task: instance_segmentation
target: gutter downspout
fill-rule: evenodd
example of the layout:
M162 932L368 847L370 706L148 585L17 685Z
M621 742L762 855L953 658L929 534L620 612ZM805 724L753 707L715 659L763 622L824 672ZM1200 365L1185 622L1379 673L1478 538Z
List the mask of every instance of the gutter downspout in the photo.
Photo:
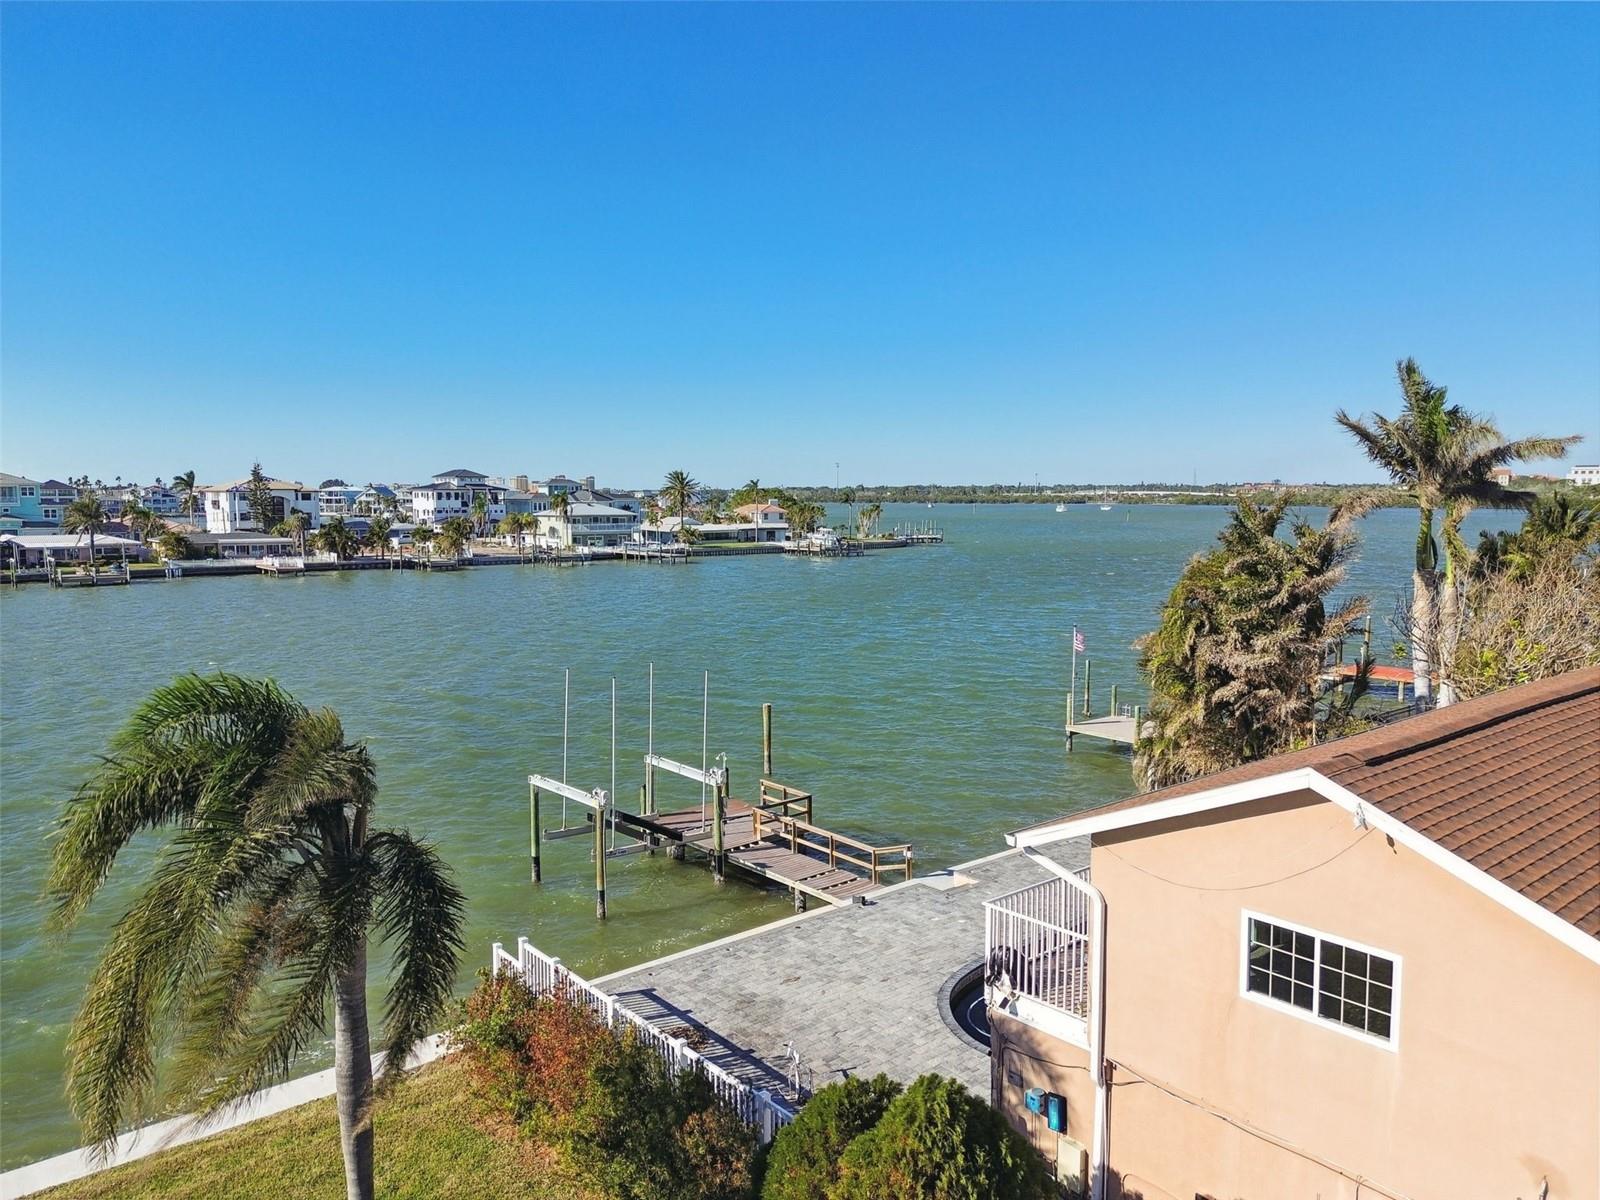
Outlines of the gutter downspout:
M1091 1074L1095 1089L1093 1121L1094 1127L1090 1150L1090 1200L1104 1200L1109 1156L1109 1080L1104 1049L1105 1035L1105 1018L1104 1005L1106 952L1105 947L1105 899L1091 883L1031 847L1023 847L1023 853L1048 871L1084 893L1089 903L1090 917L1090 1017L1088 1031Z

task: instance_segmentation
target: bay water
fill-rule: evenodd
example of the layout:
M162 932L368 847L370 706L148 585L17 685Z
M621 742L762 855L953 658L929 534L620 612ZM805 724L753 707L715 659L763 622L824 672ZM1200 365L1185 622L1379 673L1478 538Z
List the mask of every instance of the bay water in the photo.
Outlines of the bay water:
M1210 545L1227 512L1218 506L1089 506L887 506L881 525L934 520L948 541L843 560L749 555L674 565L603 563L574 568L510 566L449 573L356 572L285 579L238 577L63 592L34 585L0 593L0 1166L13 1167L78 1144L62 1091L64 1037L107 928L136 888L156 842L143 839L124 856L88 917L66 938L46 932L42 890L53 822L114 731L149 690L186 671L271 675L307 704L337 709L349 736L369 742L379 769L378 825L402 826L436 842L470 899L463 991L495 941L524 935L587 975L616 969L788 915L790 900L735 879L718 889L702 866L638 854L609 863L609 921L595 921L588 839L547 842L542 887L529 883L527 774L561 775L563 669L573 672L566 777L583 788L612 787L611 678L617 683L616 795L635 804L646 744L647 672L656 667L655 751L694 764L701 759L702 672L710 671L708 754L726 753L735 796L750 797L761 768L760 704L775 705L775 778L814 793L817 823L870 840L913 843L920 871L1001 850L1006 830L1130 794L1128 754L1083 739L1069 756L1063 734L1073 625L1083 630L1093 668L1094 710L1105 712L1113 682L1122 702L1141 702L1132 641L1149 628L1186 559ZM1363 551L1345 590L1372 598L1379 658L1393 641L1384 621L1408 585L1416 514L1387 509L1362 522ZM699 785L660 777L663 808L700 803ZM1466 530L1515 526L1515 514L1476 514Z

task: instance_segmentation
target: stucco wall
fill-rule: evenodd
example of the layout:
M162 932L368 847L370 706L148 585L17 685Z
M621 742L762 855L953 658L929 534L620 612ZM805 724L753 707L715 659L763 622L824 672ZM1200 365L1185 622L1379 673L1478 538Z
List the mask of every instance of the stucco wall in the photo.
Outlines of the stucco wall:
M1084 1148L1091 1144L1094 1092L1086 1050L1046 1035L1026 1023L991 1008L989 1017L991 1030L991 1098L1015 1129L1029 1138L1035 1149L1050 1163L1058 1162L1059 1135L1049 1129L1045 1117L1026 1110L1025 1091L1034 1086L1067 1098L1067 1137Z
M1357 1196L1351 1175L1365 1178L1359 1196L1535 1198L1547 1177L1551 1200L1591 1200L1600 1195L1600 968L1481 894L1375 831L1356 829L1348 812L1306 793L1233 810L1095 837L1091 878L1107 899L1107 1055L1116 1063L1111 1106L1111 1160L1129 1195L1234 1198ZM1243 908L1391 952L1402 962L1394 1049L1358 1040L1330 1024L1278 1012L1240 995L1241 915Z

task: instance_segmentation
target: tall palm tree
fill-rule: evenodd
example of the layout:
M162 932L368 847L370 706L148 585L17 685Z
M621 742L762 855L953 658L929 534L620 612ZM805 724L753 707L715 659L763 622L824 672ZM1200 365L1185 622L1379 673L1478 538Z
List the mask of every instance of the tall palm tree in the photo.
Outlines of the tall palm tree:
M417 525L411 532L411 540L414 558L432 542L435 536L434 530L426 525Z
M324 1038L330 1000L334 1019L334 1076L348 1198L372 1197L373 1083L366 991L369 935L376 931L394 948L382 1043L389 1063L397 1067L440 1018L449 999L463 942L464 898L432 848L404 831L370 828L377 792L375 769L363 744L348 742L333 710L309 710L272 682L222 674L184 677L156 690L135 710L94 773L67 806L52 856L48 886L57 926L71 926L105 882L120 851L148 828L172 833L150 866L148 879L107 940L69 1035L68 1094L89 1141L102 1149L153 1101L159 1072L178 1101L208 1114L284 1077L302 1051Z
M883 512L882 503L874 502L863 507L860 514L860 518L864 529L864 536L871 536L876 530L877 524Z
M701 496L701 485L683 470L671 470L666 476L659 496L669 511L678 517L678 526L681 534L688 511L693 509Z
M197 479L195 470L189 470L173 476L172 489L181 497L181 512L192 521L198 502Z
M1289 514L1285 496L1262 504L1241 496L1212 551L1197 556L1186 566L1163 609L1159 626L1137 643L1151 695L1149 717L1135 745L1135 773L1144 787L1160 787L1264 757L1316 738L1319 675L1333 652L1368 608L1360 596L1330 609L1330 593L1342 583L1357 544L1350 526L1367 502L1335 511L1321 528ZM1360 691L1353 688L1329 715L1344 718ZM1288 518L1292 541L1278 536Z
M1465 517L1475 506L1527 507L1533 494L1499 487L1489 476L1493 469L1513 462L1562 457L1579 438L1532 437L1506 442L1491 420L1447 402L1447 389L1429 381L1412 358L1395 365L1404 408L1393 420L1375 413L1363 421L1339 409L1335 418L1357 441L1370 460L1410 493L1419 508L1419 527L1415 552L1409 645L1419 699L1432 696L1432 673L1437 669L1441 675L1440 703L1450 701L1449 656L1459 629L1459 592L1469 554L1458 533ZM1434 515L1444 517L1444 563L1434 533ZM1441 613L1441 595L1450 592Z
M475 532L481 537L486 529L489 500L486 492L475 492L471 503L472 521Z
M88 538L91 574L95 572L96 547L96 536L104 532L109 522L109 517L98 495L91 491L83 494L72 501L63 512L62 527L65 532Z
M559 540L570 545L571 541L567 520L567 516L570 510L570 499L566 492L556 492L551 497L549 508L550 514L561 522L562 533Z
M860 532L856 517L856 492L854 488L844 488L840 494L840 501L849 507L851 514L850 525L855 535L859 536Z

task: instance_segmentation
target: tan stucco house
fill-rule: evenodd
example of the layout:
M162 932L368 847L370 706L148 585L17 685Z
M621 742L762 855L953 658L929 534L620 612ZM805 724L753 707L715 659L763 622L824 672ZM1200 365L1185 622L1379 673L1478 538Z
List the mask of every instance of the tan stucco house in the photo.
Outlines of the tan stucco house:
M1592 1200L1600 1195L1600 670L1582 671L1434 711L1386 727L1015 832L1007 840L1023 849L1087 836L1090 867L991 901L986 917L993 1100L1038 1148L1095 1200L1265 1200L1282 1197L1328 1200Z

